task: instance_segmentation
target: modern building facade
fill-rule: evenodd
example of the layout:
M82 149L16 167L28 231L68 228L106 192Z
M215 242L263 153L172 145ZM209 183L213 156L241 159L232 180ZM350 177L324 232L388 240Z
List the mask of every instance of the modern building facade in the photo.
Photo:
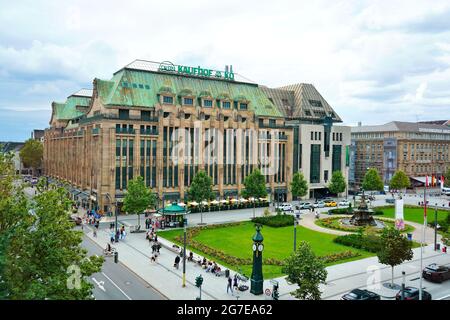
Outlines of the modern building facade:
M396 170L403 170L411 179L412 183L421 182L425 176L441 177L450 166L450 129L447 125L424 123L417 123L393 121L382 125L352 127L351 156L352 162L350 166L350 182L356 188L361 186L364 176L368 168L376 168L383 179L384 183L388 184Z
M75 196L107 211L116 201L120 203L126 191L128 181L142 175L147 186L151 187L161 201L185 200L194 175L200 170L205 170L211 177L218 198L237 197L242 190L245 177L258 167L265 176L267 189L272 198L281 201L290 200L289 184L295 171L302 170L306 178L313 177L311 188L324 187L333 169L342 171L347 174L344 148L350 143L350 128L333 126L340 118L312 85L303 84L275 89L270 89L248 81L229 69L222 71L174 65L168 62L159 63L137 60L114 73L110 80L94 79L92 90L83 89L69 96L64 103L53 103L50 124L44 135L44 168L46 176L68 182ZM309 172L310 163L314 163L314 175ZM314 149L314 158L311 162L310 151Z

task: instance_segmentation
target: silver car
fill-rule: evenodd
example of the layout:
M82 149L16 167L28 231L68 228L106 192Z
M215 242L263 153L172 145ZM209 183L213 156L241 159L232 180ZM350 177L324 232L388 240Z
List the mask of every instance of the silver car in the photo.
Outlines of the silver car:
M312 205L313 208L323 208L327 205L324 204L326 203L322 201L317 201L319 202L316 202L313 204Z

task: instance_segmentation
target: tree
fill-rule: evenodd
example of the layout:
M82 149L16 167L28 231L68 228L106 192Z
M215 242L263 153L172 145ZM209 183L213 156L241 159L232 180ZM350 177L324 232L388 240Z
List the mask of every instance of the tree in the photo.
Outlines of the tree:
M138 227L140 230L140 214L150 207L154 207L156 204L156 198L155 194L151 190L151 189L146 187L143 179L140 175L128 182L127 191L123 201L123 207L126 212L133 213L137 214L138 218Z
M448 168L444 176L444 186L446 187L450 187L450 168Z
M303 197L307 194L308 188L308 184L302 172L298 171L300 172L295 173L293 176L292 182L290 183L292 195L294 197Z
M22 161L26 167L31 167L34 176L36 169L40 167L42 162L43 154L43 146L41 142L33 139L28 139L20 151L20 157Z
M386 265L390 265L392 273L391 287L395 286L394 285L394 267L400 264L413 258L413 252L411 248L411 242L400 233L400 231L392 227L385 227L382 232L380 241L382 245L380 250L377 254L379 262Z
M397 170L391 179L390 184L390 186L389 184L391 190L401 190L409 187L410 185L410 181L408 177L402 170L398 170L398 172Z
M370 168L366 173L363 181L362 186L364 190L373 191L381 191L384 189L384 185L382 180L378 173L378 171L374 168Z
M285 261L282 272L287 274L287 280L291 283L297 284L300 287L294 291L293 294L297 299L310 300L320 300L321 296L321 292L319 289L319 284L325 284L327 276L327 272L325 268L325 264L320 258L315 255L310 246L306 241L302 241L299 247Z
M248 198L252 197L256 199L261 198L265 198L267 195L266 185L265 178L262 174L259 169L254 169L251 174L244 178L244 188L241 193L244 198ZM254 200L253 217L255 217L255 209L256 203Z
M210 200L214 199L215 195L212 189L212 178L204 171L200 169L194 177L188 192L189 198L192 201L201 202L206 200Z
M337 194L341 193L345 191L347 186L346 181L341 171L337 171L333 172L332 176L331 181L328 187L331 193Z
M63 187L39 193L30 204L31 209L28 213L27 219L23 220L14 230L10 237L6 250L4 277L6 289L8 293L8 299L39 300L47 299L54 300L72 300L91 299L93 286L88 280L88 276L100 271L104 258L96 256L87 257L87 250L81 248L82 237L83 233L73 229L73 223L68 219L71 202L67 196L67 192Z

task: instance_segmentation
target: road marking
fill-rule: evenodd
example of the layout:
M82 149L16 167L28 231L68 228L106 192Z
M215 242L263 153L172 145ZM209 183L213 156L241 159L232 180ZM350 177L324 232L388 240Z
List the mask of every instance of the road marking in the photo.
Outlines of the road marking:
M132 300L117 284L113 281L103 272L101 273L118 289L128 300Z
M449 295L436 299L439 300L443 300L449 298L450 298L450 295Z
M106 291L103 285L104 285L104 281L97 281L93 276L92 279L102 291L106 292Z

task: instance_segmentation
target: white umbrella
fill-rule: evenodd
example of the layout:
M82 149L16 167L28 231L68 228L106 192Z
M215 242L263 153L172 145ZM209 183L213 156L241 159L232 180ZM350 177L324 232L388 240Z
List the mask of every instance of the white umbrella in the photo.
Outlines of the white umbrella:
M260 201L267 201L267 198L259 198Z
M162 217L162 215L157 213L156 213L152 216L157 217Z
M195 201L191 201L193 202L189 202L189 205L196 206L198 206L200 204Z
M234 198L229 201L234 202L239 202L239 200L238 199L234 199Z
M241 198L240 201L241 202L246 203L244 202L248 202L248 200L244 198Z
M250 197L249 200L249 201L253 201L252 202L256 200L254 197Z
M208 202L206 201L202 201L201 204L205 206L209 205L208 204Z
M219 201L222 203L228 203L228 200L223 199Z
M182 207L186 206L186 204L182 202L177 204Z
M214 205L219 204L219 201L215 200L212 200L210 203Z

